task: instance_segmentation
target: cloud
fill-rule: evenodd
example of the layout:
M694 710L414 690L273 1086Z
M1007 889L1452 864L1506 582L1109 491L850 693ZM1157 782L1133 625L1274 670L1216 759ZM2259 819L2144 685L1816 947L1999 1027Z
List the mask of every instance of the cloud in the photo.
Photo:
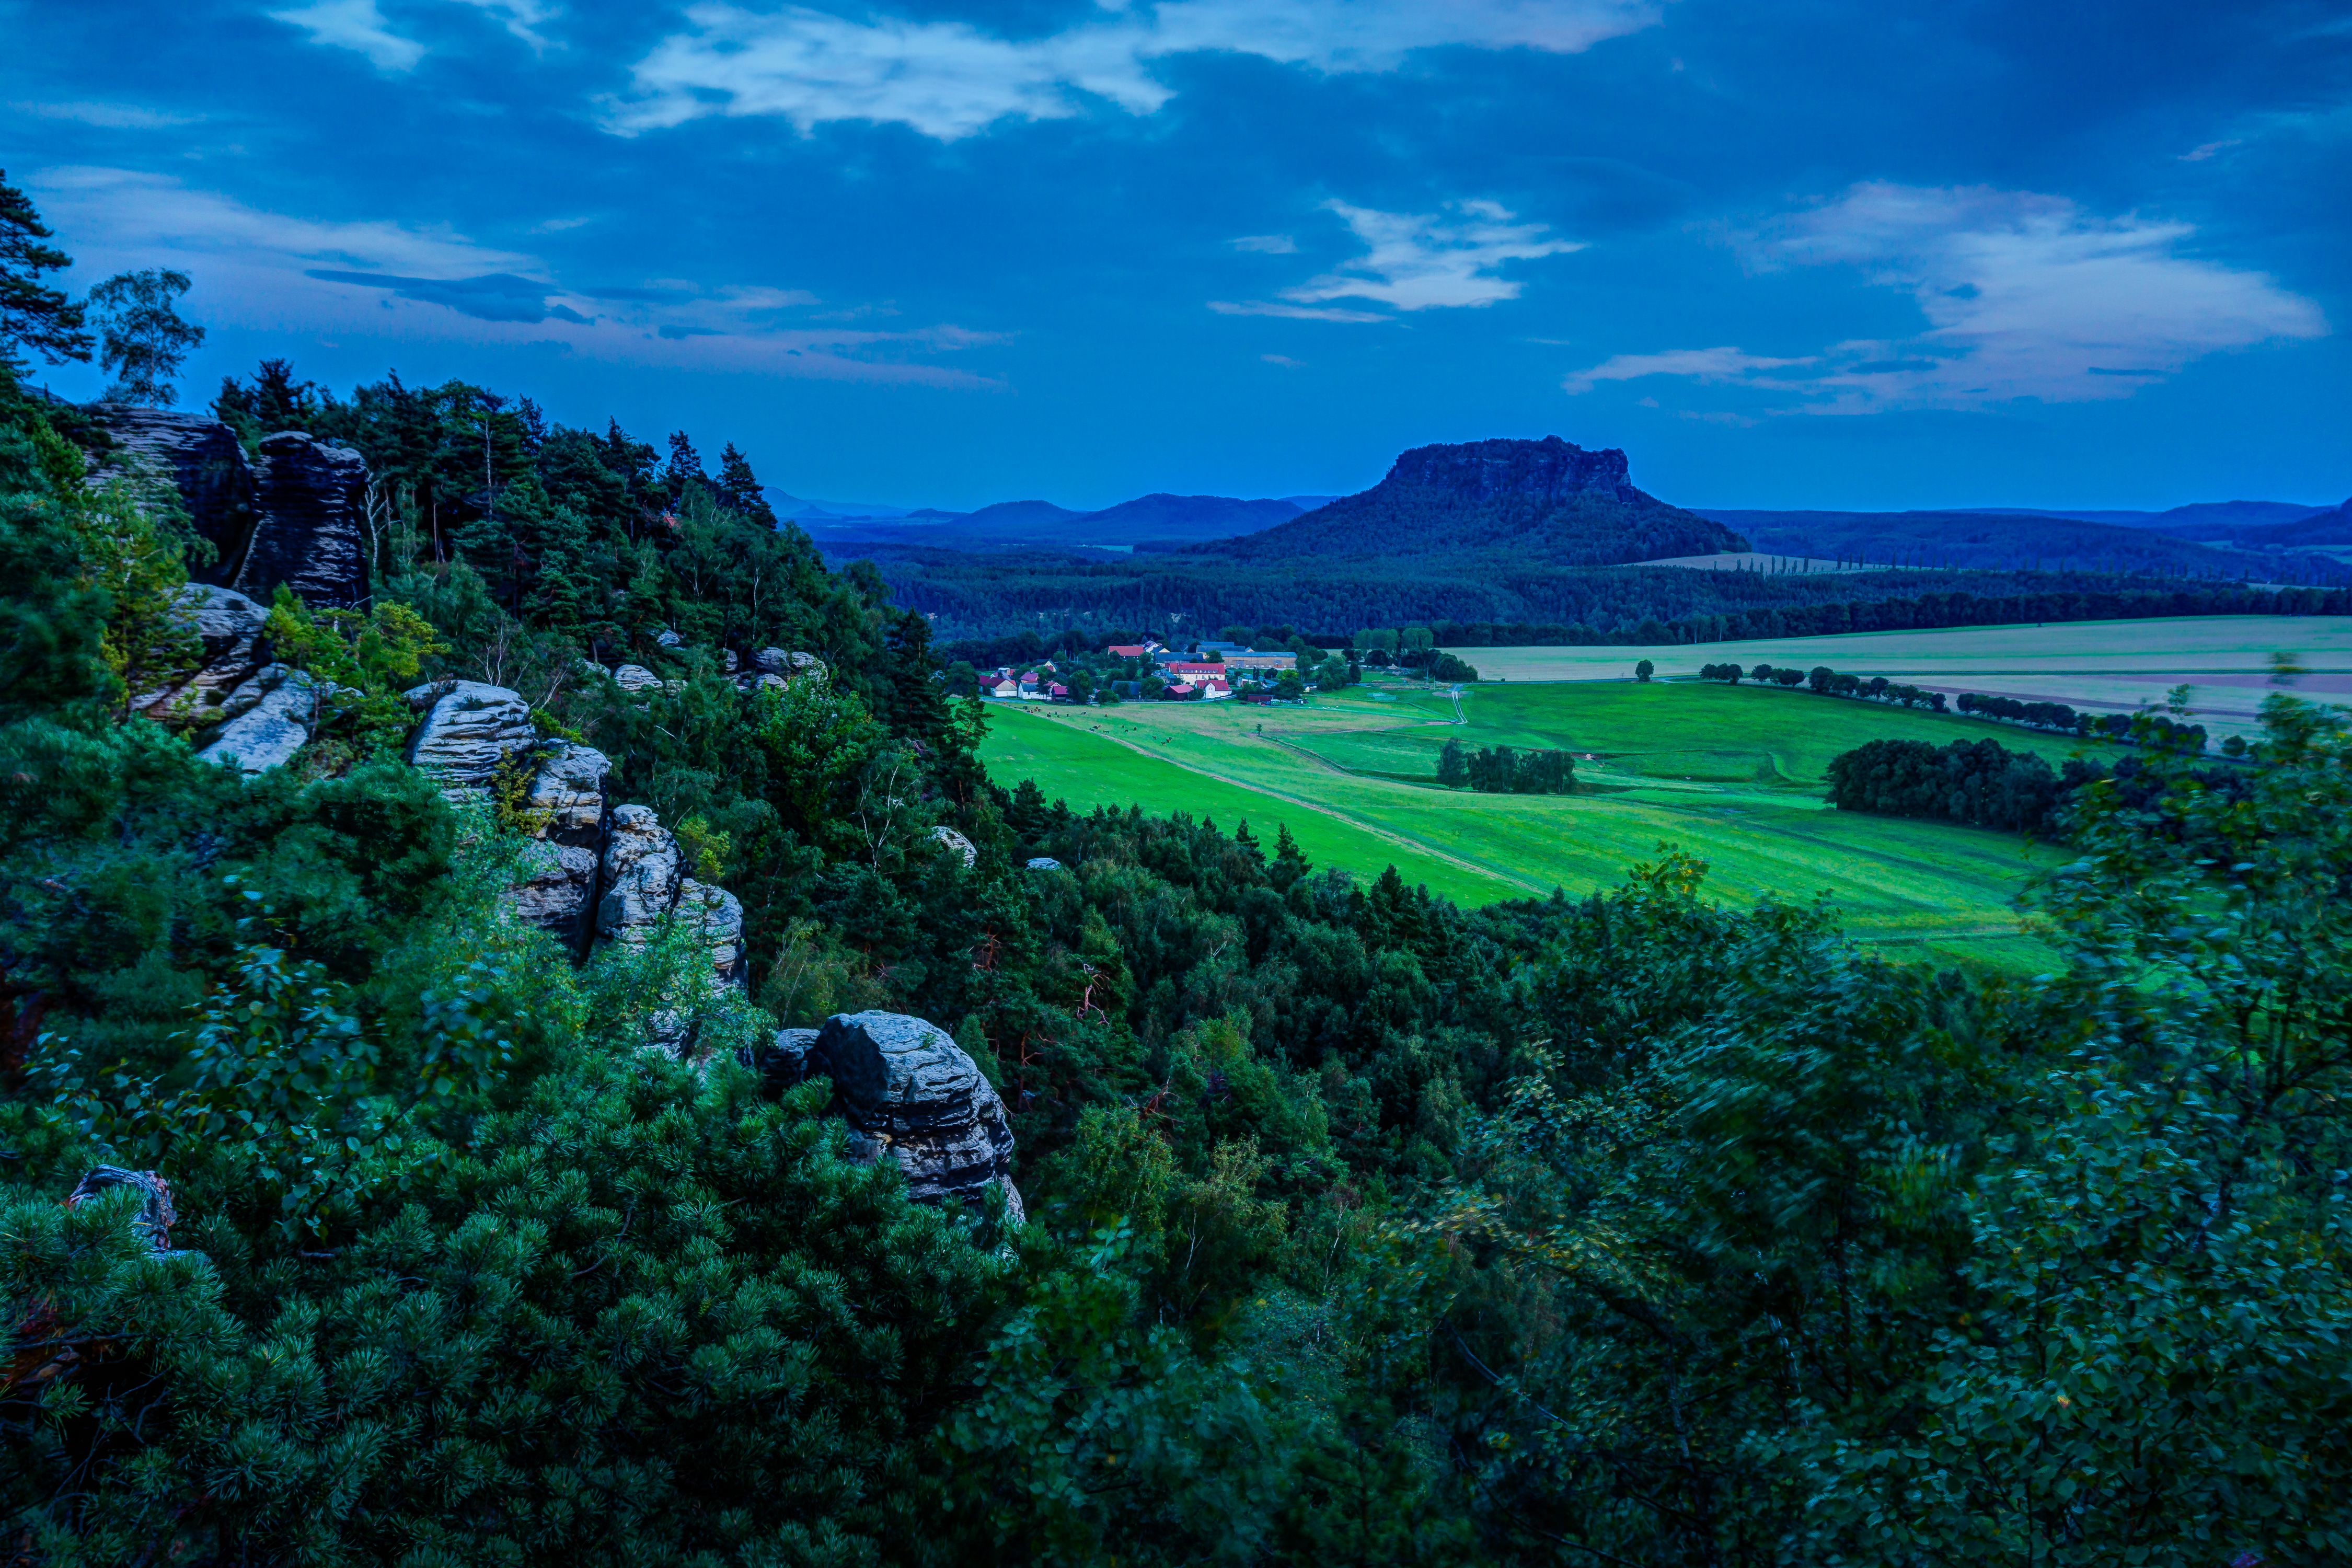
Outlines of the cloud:
M352 50L362 55L380 70L390 72L412 71L426 51L421 43L392 32L374 0L314 0L307 5L266 14L272 19L305 29L313 44Z
M1234 248L1241 251L1271 254L1295 254L1298 247L1295 239L1287 234L1235 237L1228 242Z
M1631 380L1654 375L1677 375L1710 382L1738 379L1759 370L1776 369L1814 363L1812 357L1791 359L1749 355L1732 346L1707 349L1678 350L1643 354L1619 354L1591 368L1571 374L1562 382L1563 389L1575 395L1590 392L1601 382Z
M536 0L456 0L460 4L467 5L503 18L507 32L538 53L543 53L551 45L550 40L535 29L539 25L551 20L561 13L557 7L541 4Z
M1149 11L1106 5L1104 16L1045 37L1007 41L961 22L919 22L888 16L855 21L795 5L760 12L719 0L687 6L689 29L660 41L634 68L632 96L608 103L608 127L625 134L670 127L709 116L777 116L805 131L822 122L854 120L902 124L944 142L971 135L1003 119L1072 118L1097 99L1135 114L1153 113L1173 95L1149 73L1150 63L1169 55L1232 52L1333 73L1390 70L1414 50L1446 46L1572 52L1652 24L1659 7L1649 0L1169 0Z
M85 100L56 103L16 102L8 106L17 111L49 119L72 121L102 128L145 130L173 128L199 122L203 116L170 113L131 105Z
M2089 215L2065 197L1979 187L1928 188L1865 182L1829 204L1787 216L1740 239L1751 262L1760 268L1834 267L1856 268L1870 284L1909 292L1924 318L1924 328L1905 339L1846 341L1801 358L1769 360L1727 348L1622 356L1567 378L1570 392L1637 374L1679 374L1801 395L1790 411L1863 413L1895 408L1982 408L2026 398L2055 403L2122 398L2208 354L2329 332L2320 309L2260 273L2181 254L2195 231L2184 223Z
M761 284L705 288L671 279L579 290L565 288L540 258L481 244L445 227L420 228L384 221L330 222L269 212L152 174L102 168L59 168L26 179L47 217L76 237L81 271L96 277L130 267L173 266L196 278L193 305L204 321L268 331L385 332L384 310L401 310L400 335L517 344L562 342L580 353L633 363L992 389L1000 384L982 374L929 362L1004 340L946 324L893 331L859 331L793 320L815 295Z
M1219 314L1265 316L1353 323L1368 323L1390 321L1394 318L1376 312L1338 308L1318 308L1269 301L1234 301L1211 300L1207 308Z
M1344 219L1370 253L1304 284L1279 291L1286 300L1308 303L1341 298L1370 299L1406 311L1434 308L1478 308L1517 298L1524 285L1495 275L1506 261L1536 258L1583 249L1581 242L1544 238L1546 225L1512 223L1513 214L1498 204L1482 199L1449 204L1454 220L1437 215L1392 214L1355 207L1335 200L1323 205Z
M1276 353L1268 353L1259 355L1262 362L1286 368L1299 368L1303 363L1291 357Z

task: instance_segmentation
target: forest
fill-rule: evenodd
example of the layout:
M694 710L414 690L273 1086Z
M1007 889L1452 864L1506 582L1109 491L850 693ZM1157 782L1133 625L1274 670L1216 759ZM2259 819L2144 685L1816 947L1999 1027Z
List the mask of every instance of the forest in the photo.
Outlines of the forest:
M361 453L383 510L358 605L270 605L274 657L339 689L290 762L250 774L197 758L202 723L138 700L196 657L183 607L207 551L173 495L135 473L101 482L105 420L24 390L24 353L91 353L56 303L19 292L0 400L0 1285L10 1323L0 1483L11 1560L31 1563L2324 1563L2352 1554L2352 1233L2347 1216L2352 746L2335 711L2274 694L2258 756L2218 791L2183 753L2148 747L2130 789L2086 778L2062 806L2074 858L2038 886L2030 915L2064 963L2037 980L1885 961L1843 940L1834 907L1789 899L1730 908L1671 844L1607 892L1458 908L1388 875L1359 881L1235 823L1067 807L978 768L983 705L949 695L929 626L870 565L830 571L804 536L765 517L747 455L550 425L525 397L388 378L338 397L271 361L214 405L245 440L307 429ZM701 877L740 900L749 988L690 1003L691 931L574 960L509 900L531 824L511 798L455 803L406 760L406 689L440 677L513 689L541 732L606 752L612 798L656 806ZM781 1086L761 1068L777 1030L875 1007L948 1029L1004 1100L1027 1212L915 1204L892 1163L853 1161L822 1081ZM727 669L769 644L820 656L830 679L748 686ZM96 1166L159 1173L167 1202L122 1185L65 1203Z

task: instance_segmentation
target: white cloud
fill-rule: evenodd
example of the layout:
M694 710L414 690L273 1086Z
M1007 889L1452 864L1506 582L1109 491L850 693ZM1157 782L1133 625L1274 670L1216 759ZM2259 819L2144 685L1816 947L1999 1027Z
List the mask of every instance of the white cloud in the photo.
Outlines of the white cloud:
M1284 255L1296 253L1298 247L1294 237L1287 235L1270 235L1236 237L1228 242L1236 249L1246 252Z
M1537 258L1581 249L1581 242L1545 238L1546 225L1513 223L1513 213L1492 201L1472 200L1449 205L1454 216L1382 213L1330 200L1325 206L1343 218L1370 252L1304 284L1279 291L1286 300L1308 303L1344 298L1370 299L1406 311L1434 308L1478 308L1517 298L1524 285L1496 274L1506 261Z
M1789 216L1742 239L1750 259L1759 267L1839 266L1857 268L1871 283L1909 292L1924 316L1924 329L1900 339L1847 341L1804 358L1773 361L1723 349L1622 356L1567 379L1570 391L1643 374L1686 375L1801 395L1796 410L1853 414L1903 407L1981 408L2022 398L2067 403L2121 398L2207 354L2328 332L2320 309L2260 273L2179 254L2195 231L2182 223L2091 216L2063 197L1981 187L1925 188L1866 182L1830 204ZM1767 374L1803 367L1801 376Z
M948 324L891 331L856 330L798 319L816 295L766 284L707 288L669 279L625 289L572 289L538 257L479 243L444 226L420 227L384 221L325 221L266 211L156 174L68 166L26 178L55 226L74 236L79 276L164 264L191 273L197 286L191 303L199 321L271 331L383 333L394 311L400 336L510 344L555 342L592 357L632 363L829 378L995 387L993 380L929 361L1003 340Z
M1262 362L1286 368L1299 368L1303 363L1291 357L1276 353L1268 353L1259 355Z
M270 18L305 29L313 44L352 50L365 57L382 71L404 72L413 69L426 51L421 43L392 32L374 0L312 0L309 5L267 14Z
M1377 312L1339 308L1318 308L1272 301L1234 301L1211 300L1207 308L1219 314L1259 316L1356 323L1370 323L1388 321L1393 318Z
M1644 354L1619 354L1591 368L1571 374L1562 382L1563 389L1577 395L1590 391L1601 382L1632 380L1652 375L1677 375L1712 382L1738 379L1759 370L1776 369L1815 363L1812 356L1799 359L1773 358L1748 354L1732 346L1705 349L1677 350ZM1654 406L1654 399L1643 401Z
M45 118L71 121L108 129L165 129L199 122L202 117L160 111L131 105L85 100L52 103L16 102L8 106L15 110Z
M1148 73L1150 61L1186 52L1231 52L1332 72L1388 70L1415 49L1449 45L1573 52L1651 24L1658 11L1653 0L1169 0L1148 12L1107 5L1101 18L1036 38L1006 41L960 22L915 22L887 16L856 22L797 5L760 12L719 0L688 6L689 29L660 41L634 69L634 95L608 106L611 129L625 133L668 127L709 115L782 117L804 131L824 121L856 120L903 124L943 141L969 136L1003 119L1052 120L1078 114L1090 96L1138 114L1153 113L1173 94Z
M542 4L538 0L457 0L460 4L467 5L502 18L508 32L537 52L542 52L550 47L550 40L536 30L539 25L554 19L560 13L559 7Z

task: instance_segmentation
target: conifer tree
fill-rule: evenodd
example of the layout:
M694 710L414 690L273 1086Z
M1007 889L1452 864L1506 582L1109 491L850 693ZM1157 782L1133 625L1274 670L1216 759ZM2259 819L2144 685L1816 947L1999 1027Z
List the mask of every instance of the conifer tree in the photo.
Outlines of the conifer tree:
M5 182L5 170L0 170L0 366L20 372L25 363L17 350L34 349L49 365L89 359L92 336L84 329L85 306L69 300L63 290L42 283L42 275L72 266L70 256L45 242L53 237L26 194Z
M722 450L717 495L721 504L745 520L772 529L778 521L764 496L763 489L748 459L731 441Z
M681 430L672 433L668 439L669 457L662 480L673 506L681 499L689 482L709 489L709 479L704 471L701 459L687 433Z

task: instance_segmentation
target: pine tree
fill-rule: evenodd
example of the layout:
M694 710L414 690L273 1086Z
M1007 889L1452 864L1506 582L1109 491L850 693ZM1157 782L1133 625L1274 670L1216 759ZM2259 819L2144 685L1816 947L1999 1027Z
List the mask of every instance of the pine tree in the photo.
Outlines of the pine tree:
M42 243L53 237L25 192L5 183L5 170L0 170L0 366L19 373L26 363L17 352L20 347L36 350L49 365L89 359L93 338L84 330L85 306L69 300L63 290L43 284L41 275L71 267L72 258L59 248Z
M709 479L705 472L698 453L686 432L677 430L668 437L669 458L663 477L663 483L673 506L680 500L689 483L709 489Z
M746 520L773 530L778 521L764 496L763 489L746 458L731 441L723 447L718 493L720 504Z

